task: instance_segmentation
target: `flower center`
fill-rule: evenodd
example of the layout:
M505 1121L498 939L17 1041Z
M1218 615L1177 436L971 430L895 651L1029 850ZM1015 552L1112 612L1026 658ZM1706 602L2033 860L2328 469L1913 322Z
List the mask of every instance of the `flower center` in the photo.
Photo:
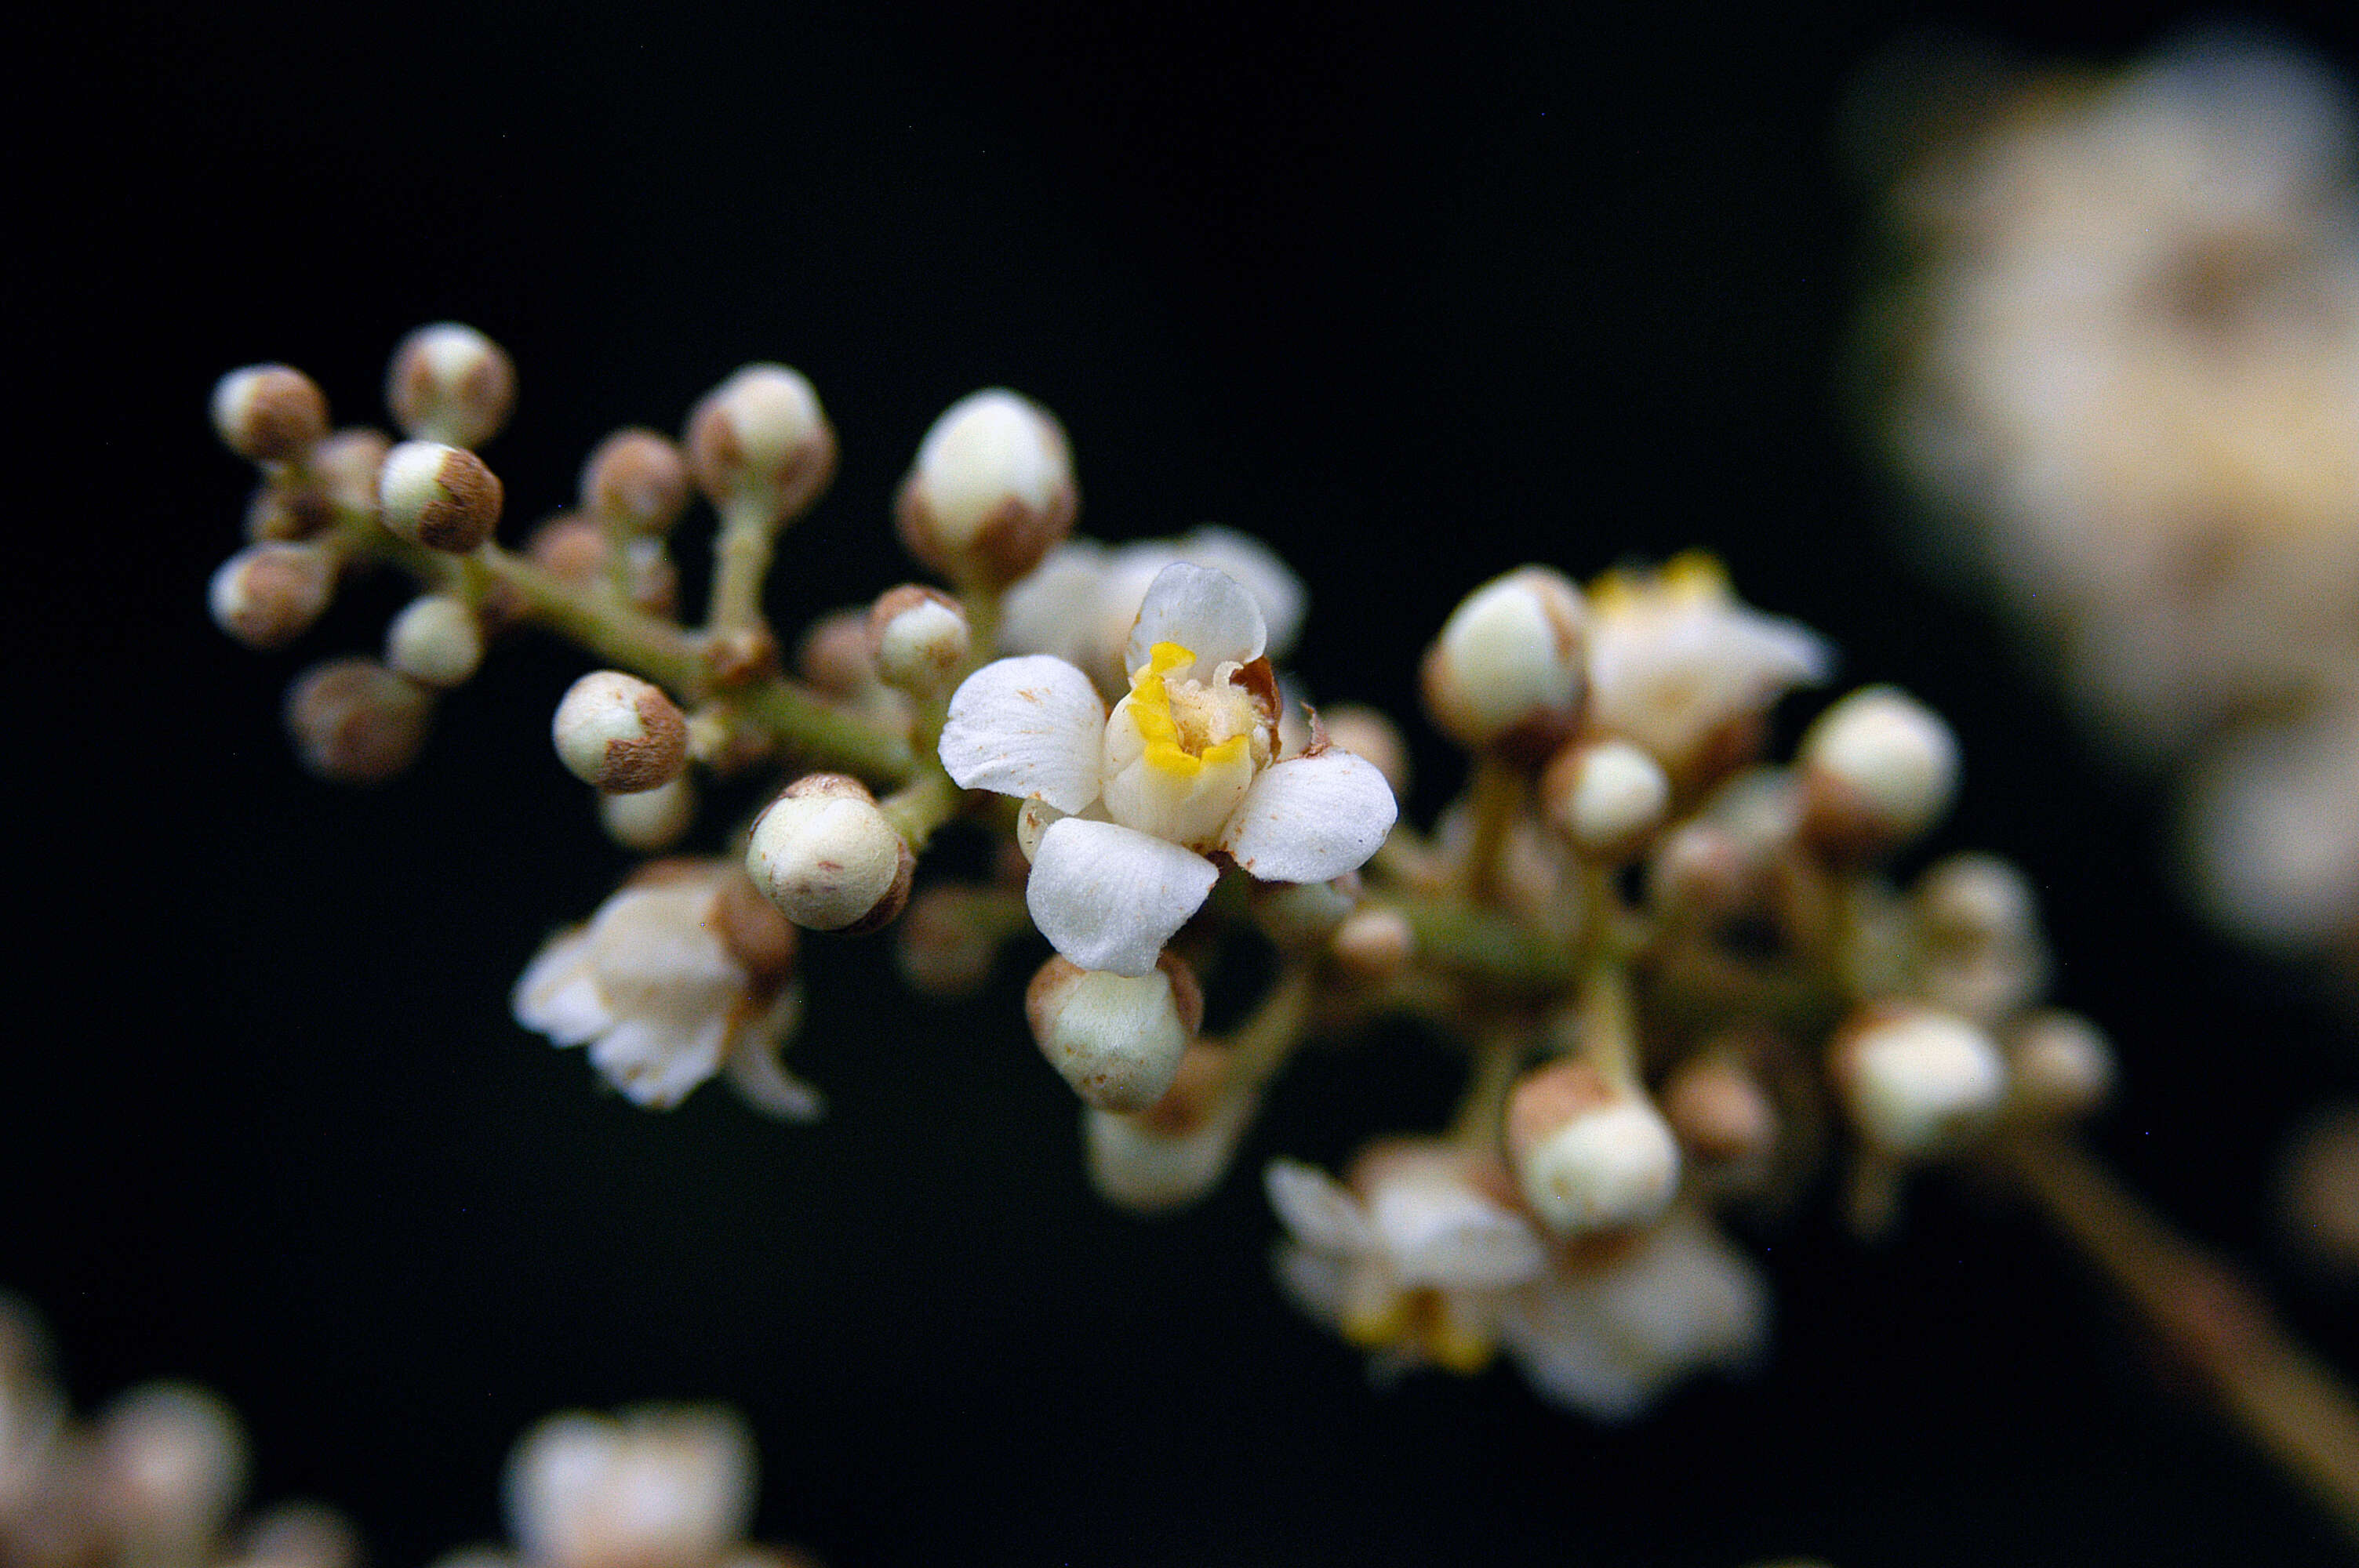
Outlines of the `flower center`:
M1131 710L1145 745L1145 759L1155 770L1176 778L1192 778L1209 763L1216 768L1234 765L1246 752L1256 717L1249 695L1220 677L1211 687L1191 676L1175 678L1175 672L1194 668L1196 654L1180 643L1166 642L1152 645L1149 665L1133 675Z

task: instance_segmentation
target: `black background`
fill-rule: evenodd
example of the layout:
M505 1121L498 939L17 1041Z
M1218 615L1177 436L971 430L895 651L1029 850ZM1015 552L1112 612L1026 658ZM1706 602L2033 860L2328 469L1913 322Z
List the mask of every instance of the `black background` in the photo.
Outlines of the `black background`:
M844 441L833 493L786 542L771 607L790 624L905 577L884 521L891 486L933 415L973 386L1005 382L1057 408L1075 438L1089 533L1138 538L1217 519L1266 536L1314 588L1302 670L1321 696L1407 703L1419 643L1467 587L1527 557L1589 572L1708 542L1750 598L1834 633L1853 677L1898 680L1952 717L1969 756L1967 800L1940 841L2014 853L2048 890L2063 997L2116 1031L2129 1081L2097 1142L2195 1232L2277 1277L2297 1324L2358 1365L2344 1298L2289 1276L2264 1221L2271 1143L2354 1065L2305 979L2237 957L2181 916L2158 870L2162 795L2099 764L2038 676L1984 621L1907 571L1888 541L1895 505L1845 429L1835 366L1867 248L1832 135L1843 84L1875 48L1944 20L2040 49L2115 59L2176 26L1900 7L1865 16L1452 8L1416 19L1280 0L1239 11L1100 7L49 8L13 39L7 615L20 929L0 1117L0 1276L51 1314L82 1401L168 1372L219 1387L250 1422L262 1495L319 1494L351 1509L388 1565L496 1533L495 1475L512 1436L546 1410L691 1395L742 1404L764 1452L763 1530L836 1563L1336 1563L1378 1560L1710 1564L1807 1551L1843 1563L2329 1563L2343 1549L2295 1493L2158 1380L2076 1271L2025 1217L1932 1188L1897 1245L1863 1250L1820 1220L1756 1242L1780 1293L1777 1357L1755 1383L1690 1390L1640 1427L1603 1432L1536 1403L1507 1373L1370 1394L1355 1359L1288 1314L1265 1277L1271 1223L1249 1178L1183 1220L1148 1226L1099 1207L1079 1174L1072 1106L1017 1020L1018 962L984 1004L944 1010L898 994L876 945L811 944L811 1019L794 1061L833 1097L823 1126L779 1130L711 1089L669 1118L638 1114L506 1017L506 987L547 929L588 912L625 866L548 752L546 715L580 661L546 643L510 651L449 704L418 773L384 792L342 793L302 777L277 735L277 690L309 657L375 646L394 590L357 591L296 654L250 655L206 623L204 579L234 545L245 478L209 440L203 399L223 369L276 357L310 369L345 418L374 418L384 352L419 320L465 319L504 341L522 366L518 420L488 451L521 522L564 503L581 454L616 423L669 425L736 362L778 357L812 376ZM1301 1067L1245 1152L1336 1159L1373 1130L1429 1124L1451 1088L1443 1059L1408 1036ZM1447 798L1454 764L1421 741L1420 815ZM2350 61L2349 33L2293 32Z

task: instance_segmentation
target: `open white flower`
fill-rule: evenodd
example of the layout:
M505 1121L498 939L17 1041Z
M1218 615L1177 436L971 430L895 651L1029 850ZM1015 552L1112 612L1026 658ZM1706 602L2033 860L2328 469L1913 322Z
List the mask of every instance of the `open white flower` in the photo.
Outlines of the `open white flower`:
M1088 675L1064 660L1042 654L1002 659L977 671L953 694L939 750L953 781L1036 803L1035 820L1046 819L1026 892L1034 922L1061 955L1084 968L1146 975L1165 944L1204 902L1220 874L1208 855L1222 854L1261 881L1315 883L1360 867L1382 843L1397 815L1393 793L1375 766L1348 752L1322 746L1279 762L1277 688L1267 660L1266 619L1251 593L1224 573L1177 563L1159 573L1140 609L1126 646L1130 688L1109 715Z
M801 992L791 978L794 929L755 891L736 861L656 861L607 900L587 924L560 932L545 945L517 983L511 1000L516 1022L562 1047L588 1044L590 1060L617 1090L643 1108L666 1109L725 1069L734 1087L754 1108L786 1119L810 1120L821 1113L819 1094L783 1068L777 1054L799 1016Z
M1273 1161L1265 1172L1268 1199L1291 1235L1276 1260L1280 1281L1299 1305L1353 1344L1381 1354L1379 1370L1430 1364L1469 1374L1487 1365L1498 1342L1500 1318L1513 1289L1540 1278L1549 1257L1530 1222L1516 1206L1512 1178L1497 1160L1431 1140L1402 1140L1375 1145L1355 1161L1349 1187L1310 1166L1287 1160Z

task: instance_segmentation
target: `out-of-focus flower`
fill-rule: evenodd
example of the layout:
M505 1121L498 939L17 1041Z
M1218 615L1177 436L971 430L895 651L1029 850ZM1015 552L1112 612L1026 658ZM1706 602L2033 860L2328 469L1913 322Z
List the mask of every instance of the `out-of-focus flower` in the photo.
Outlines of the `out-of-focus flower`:
M1274 1160L1265 1172L1267 1197L1290 1235L1276 1258L1279 1280L1299 1306L1353 1344L1376 1353L1380 1373L1430 1364L1467 1374L1487 1366L1497 1346L1500 1316L1511 1289L1538 1281L1547 1267L1547 1251L1514 1197L1513 1178L1496 1158L1436 1141L1402 1140L1375 1145L1355 1161L1348 1185L1296 1161Z
M794 930L749 883L734 860L656 861L606 901L588 923L560 933L545 945L519 980L511 1001L517 1022L561 1046L587 1045L592 1065L625 1097L646 1108L669 1109L706 1080L725 1070L733 1086L756 1108L787 1119L809 1120L821 1112L819 1095L783 1068L777 1054L799 1015L799 991L792 978Z
M1046 654L1001 659L975 673L952 696L940 755L953 781L1036 803L1047 817L1026 889L1028 910L1057 950L1081 968L1138 977L1152 969L1163 946L1207 898L1219 872L1208 855L1218 852L1262 881L1320 882L1360 867L1383 842L1397 810L1389 786L1371 763L1332 747L1277 762L1277 699L1263 613L1247 589L1218 571L1176 563L1159 573L1140 609L1126 646L1131 687L1109 715L1088 676L1068 662Z
M527 1560L540 1568L709 1568L743 1540L755 1506L756 1464L751 1436L739 1418L721 1408L656 1408L626 1412L619 1421L580 1411L550 1417L521 1440L510 1459L505 1489L511 1528Z

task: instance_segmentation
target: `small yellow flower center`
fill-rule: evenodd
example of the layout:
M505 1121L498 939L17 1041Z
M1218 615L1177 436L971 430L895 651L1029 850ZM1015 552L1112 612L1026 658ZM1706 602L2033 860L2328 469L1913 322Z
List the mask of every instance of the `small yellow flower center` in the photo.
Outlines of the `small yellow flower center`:
M1462 1321L1439 1289L1423 1287L1396 1292L1379 1305L1372 1303L1344 1314L1339 1327L1346 1340L1364 1349L1402 1348L1417 1353L1436 1366L1460 1375L1472 1376L1484 1369L1495 1356L1495 1341L1473 1325Z
M1231 687L1208 687L1195 679L1171 680L1172 672L1195 665L1196 654L1180 644L1166 642L1152 645L1149 664L1133 675L1131 712L1146 746L1146 758L1151 768L1177 778L1193 777L1209 763L1220 767L1234 764L1248 748L1251 721L1249 699Z

